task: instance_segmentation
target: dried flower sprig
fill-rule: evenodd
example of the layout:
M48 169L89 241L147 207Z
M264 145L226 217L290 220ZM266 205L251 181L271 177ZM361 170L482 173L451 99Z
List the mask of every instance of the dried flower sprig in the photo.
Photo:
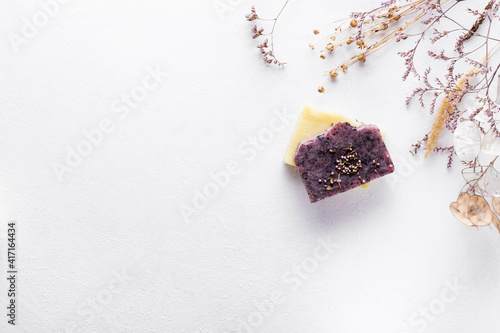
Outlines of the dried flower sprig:
M350 17L332 23L335 28L331 28L317 43L310 44L310 48L314 50L320 43L326 43L325 40L329 40L322 52L328 53L338 48L347 46L348 45L359 50L351 57L330 70L330 77L334 79L341 72L345 72L353 65L358 62L365 63L368 56L376 52L393 41L398 42L405 40L410 36L405 31L424 17L429 14L431 9L435 9L436 5L427 0L418 0L397 5L398 1L388 1L381 4L381 6L369 11L352 13ZM400 53L405 58L409 67L405 77L411 72L418 75L413 65L413 61L414 51ZM433 17L434 22L438 22L440 17ZM444 4L450 0L443 0Z
M442 132L446 125L446 122L449 116L453 113L454 107L461 102L465 91L465 86L468 82L465 76L459 80L455 89L458 93L454 96L453 94L449 93L447 97L443 98L429 136L427 143L425 156L427 159L436 148L440 133ZM434 98L431 103L430 111L431 115L434 111L437 97L439 96L439 92L434 92ZM424 73L424 81L427 88L431 87L428 81L428 76L430 69ZM423 100L423 94L427 91L422 88L420 95L420 103L425 107ZM453 157L453 154L450 155L450 161ZM451 167L450 163L447 167Z
M462 172L466 183L459 196L458 200L450 205L450 209L457 219L469 226L484 226L492 224L500 231L499 218L490 207L488 200L494 203L500 200L500 173L496 170L494 165L500 153L500 135L498 124L500 106L495 103L491 93L491 88L500 66L500 59L492 57L499 46L500 39L492 34L499 20L495 13L500 6L500 1L490 0L483 11L467 9L467 11L477 17L472 28L467 29L457 22L458 28L445 31L434 30L434 36L430 42L435 43L445 37L458 32L453 53L442 51L438 54L428 51L430 57L445 64L447 71L443 78L434 78L435 84L431 84L428 77L431 70L424 72L423 79L424 86L416 89L410 99L417 96L423 105L423 95L430 92L434 95L430 107L430 113L434 111L437 98L444 95L439 110L425 146L425 156L429 157L432 152L448 152L447 168L451 167L454 155L458 156L465 168ZM436 147L440 133L445 129L453 134L453 146L444 148ZM475 101L474 106L464 110L462 100L468 95L473 96ZM470 39L482 39L482 43L475 45L471 50L467 50L466 43ZM473 66L466 74L460 73L458 64ZM486 22L485 32L481 34L480 26ZM496 45L490 48L493 41ZM482 53L482 59L477 58Z
M414 144L410 152L414 155L423 149L427 158L434 152L447 153L447 167L451 168L454 157L458 157L464 168L462 172L465 182L458 199L450 207L453 214L461 221L470 226L481 226L493 224L500 230L500 221L496 214L500 214L500 174L494 166L500 154L500 58L494 54L500 46L499 26L500 17L497 13L500 6L500 0L485 0L473 2L461 0L389 0L374 9L364 12L355 12L349 17L312 32L320 39L309 46L312 50L320 50L320 59L325 59L338 48L349 46L355 54L329 70L329 78L334 79L357 63L365 63L370 55L390 44L413 39L415 45L409 50L397 53L403 58L406 68L403 74L404 81L412 74L422 82L422 86L415 89L406 101L408 106L414 98L432 114L437 113L433 126L423 139ZM420 71L414 61L418 54L425 54L438 66L445 69L445 73L436 76L432 66ZM452 134L454 144L446 146L438 146L440 135L445 130ZM474 24L468 28L460 22L466 14L475 16ZM498 76L498 96L493 97L493 85ZM317 92L324 93L326 88L321 84ZM470 99L465 97L473 97L474 105L467 107ZM435 47L443 44L442 50L435 52ZM478 4L479 8L465 7ZM262 35L258 28L255 34ZM461 8L462 15L456 15ZM433 49L425 46L430 43Z
M287 0L276 17L272 19L264 19L259 17L254 6L251 8L251 12L246 16L247 20L252 22L257 21L272 21L272 27L270 32L266 33L264 28L258 27L257 23L252 26L253 40L261 37L267 37L262 43L257 46L260 50L262 56L267 64L274 64L279 66L283 66L287 63L281 61L276 57L274 49L274 33L277 22L280 16L290 0Z
M500 68L500 62L497 57L493 62L493 56L500 42L499 36L495 36L491 33L498 30L498 17L495 13L500 6L500 1L489 0L482 11L466 8L467 12L477 17L473 25L469 30L448 14L451 8L457 6L458 2L450 3L444 8L445 1L426 1L425 10L411 14L421 20L421 32L416 34L404 34L404 39L416 36L418 38L413 48L408 51L399 53L405 60L406 70L403 76L404 81L412 73L420 79L424 86L414 90L412 94L407 100L407 105L416 97L424 108L424 94L432 93L429 108L431 114L438 110L432 129L423 139L413 146L412 154L416 154L421 149L425 149L425 157L429 157L434 152L442 152L448 155L447 168L451 167L456 154L468 171L466 183L457 201L450 206L452 213L461 221L471 226L484 226L492 223L500 230L500 221L487 202L491 197L492 203L500 200L500 173L495 169L494 164L500 154L500 133L497 125L500 118L500 108L491 95L491 88ZM427 68L420 74L413 60L431 26L433 31L430 43L435 44L449 41L449 37L457 35L454 45L454 52L449 52L450 47L445 47L438 53L428 50L428 56L444 65L446 72L444 76L430 79L431 67ZM443 147L437 146L440 133L445 129L449 130L454 136L453 146ZM473 96L476 102L474 107L464 110L462 102L467 95ZM450 21L456 27L445 31L439 30L437 24L444 20ZM476 39L482 42L468 51L466 41ZM458 69L468 65L473 68L466 73L461 73ZM340 65L347 66L356 61L354 57ZM493 160L488 165L484 163L488 156L494 156ZM485 32L480 31L481 24L488 24ZM472 199L464 204L466 195ZM391 36L395 31L389 31L386 36ZM438 107L439 96L444 96ZM493 41L497 46L491 48Z

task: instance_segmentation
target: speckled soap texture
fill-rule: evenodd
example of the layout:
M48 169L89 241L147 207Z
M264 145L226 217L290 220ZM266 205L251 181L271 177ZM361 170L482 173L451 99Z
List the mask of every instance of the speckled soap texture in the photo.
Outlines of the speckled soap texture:
M302 141L299 145L293 158L304 183L311 202L316 202L323 199L351 189L393 172L394 165L377 126L373 125L362 125L356 128L345 121L334 125L318 136Z

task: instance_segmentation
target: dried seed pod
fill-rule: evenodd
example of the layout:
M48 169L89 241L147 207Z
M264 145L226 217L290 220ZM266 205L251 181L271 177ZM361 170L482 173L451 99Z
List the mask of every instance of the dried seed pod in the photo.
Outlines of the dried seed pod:
M469 162L475 159L480 152L481 144L481 131L477 124L472 121L463 121L458 124L453 134L453 142L456 154L461 160L465 162Z
M488 203L484 197L478 195L474 195L469 199L468 206L468 217L473 225L478 226L486 226L491 224L493 218L491 213L493 213Z
M481 152L486 153L484 154L495 156L500 155L500 138L496 137L496 132L492 129L490 129L486 134L482 140L481 145Z
M319 86L318 88L318 92L320 93L324 93L325 90L323 86Z
M457 201L450 204L450 210L455 217L461 222L468 226L487 226L493 223L500 233L500 219L493 211L484 197L477 195L471 196L467 193L461 193L458 198ZM500 212L500 198L493 198L493 207L497 213Z
M331 70L329 74L330 74L330 76L332 79L337 77L338 76L338 72L335 70Z
M461 212L460 211L457 202L452 202L449 207L451 211L455 218L464 224L468 226L472 226L472 224L468 218Z
M467 213L467 209L469 201L471 196L468 193L464 192L465 193L460 193L458 198L457 201L458 204L460 208L460 211Z
M459 197L458 197L457 201L450 204L450 209L453 215L461 222L468 226L473 226L473 225L468 217L468 206L469 200L471 196L467 193L460 193Z
M358 23L356 19L352 19L350 23L350 26L353 28L357 27Z
M496 214L492 211L491 213L492 217L492 222L499 232L500 232L500 220Z
M483 187L482 189L486 192L488 196L490 196L494 198L496 197L500 197L500 172L497 171L494 166L490 166L486 171L483 176Z
M499 215L500 215L500 197L496 197L492 199L492 205L495 212Z

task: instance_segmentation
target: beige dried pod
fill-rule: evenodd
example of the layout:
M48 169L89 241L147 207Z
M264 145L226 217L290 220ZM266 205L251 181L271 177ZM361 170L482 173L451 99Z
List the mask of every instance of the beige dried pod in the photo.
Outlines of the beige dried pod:
M492 218L492 222L495 227L496 227L499 232L500 232L500 220L496 214L492 211L491 212Z
M495 212L499 215L500 215L500 197L496 197L492 199L492 205Z
M468 206L468 217L473 225L478 226L486 226L491 224L493 218L492 213L493 213L488 203L484 197L478 195L474 195L469 199Z
M457 201L450 204L450 209L453 215L461 222L468 226L474 226L468 217L468 206L469 200L471 196L467 193L460 193L459 197L458 197Z
M498 197L494 197L492 200L492 205L495 212L499 215L500 215L500 198ZM494 217L492 222L498 230L500 233L500 220L497 215L493 213Z
M458 197L457 202L459 204L461 212L462 211L467 212L467 209L469 201L471 197L469 193L463 192L464 193L460 193Z

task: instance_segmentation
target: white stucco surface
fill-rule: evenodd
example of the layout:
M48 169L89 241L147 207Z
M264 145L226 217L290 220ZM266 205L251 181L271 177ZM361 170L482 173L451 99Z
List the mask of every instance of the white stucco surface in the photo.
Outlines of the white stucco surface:
M448 208L462 186L458 163L451 171L446 169L446 156L436 156L424 162L409 155L408 148L427 132L434 119L416 103L407 109L405 99L419 82L401 82L404 66L396 51L409 49L412 42L385 48L332 83L325 79L329 69L343 56L322 60L306 46L316 39L311 31L343 16L372 7L373 1L292 1L276 27L276 54L289 64L283 69L265 66L244 17L254 2L230 0L145 1L135 0L58 1L58 7L42 8L40 2L5 0L0 3L0 232L0 276L6 274L6 222L17 220L17 326L7 325L7 281L0 283L0 332L186 332L193 333L254 332L302 333L413 332L494 333L500 326L500 235L493 228L471 229L454 220ZM300 110L305 105L340 113L362 122L375 124L386 131L386 141L398 172L373 182L369 190L357 189L311 205L296 171L281 162ZM255 2L261 16L273 17L283 1L260 1ZM29 36L15 49L11 34ZM34 32L24 26L35 19L40 20ZM325 82L326 94L318 94L316 88ZM225 12L216 11L217 3L225 4ZM85 152L78 158L70 151Z

